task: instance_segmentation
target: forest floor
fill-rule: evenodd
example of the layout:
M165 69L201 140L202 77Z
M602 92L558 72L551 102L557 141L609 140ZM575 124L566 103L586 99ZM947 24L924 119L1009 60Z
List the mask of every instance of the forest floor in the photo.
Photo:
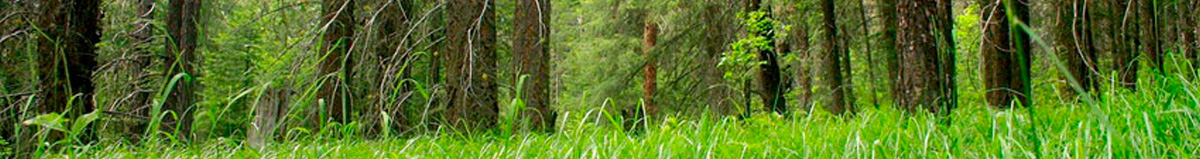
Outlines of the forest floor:
M743 120L680 120L669 117L642 133L630 133L596 122L566 122L559 132L551 134L493 132L470 136L457 136L452 133L366 140L321 138L284 141L256 149L237 139L217 139L198 144L173 144L166 142L149 142L136 145L102 143L63 149L47 156L67 158L963 158L1194 158L1200 154L1200 102L1196 96L1198 85L1179 80L1162 80L1136 91L1107 91L1100 93L1100 99L1071 103L1042 103L1039 107L1004 110L988 108L981 103L965 102L951 114L940 117L928 114L908 115L891 108L867 108L852 117L840 117L817 113L786 118L770 115L759 115Z

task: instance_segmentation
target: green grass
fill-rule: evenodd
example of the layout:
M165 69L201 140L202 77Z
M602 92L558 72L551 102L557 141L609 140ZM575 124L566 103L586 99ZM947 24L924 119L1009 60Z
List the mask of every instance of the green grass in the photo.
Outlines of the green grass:
M588 121L571 121L563 123L562 130L553 134L516 133L507 137L496 132L462 136L445 133L378 139L338 139L326 138L304 139L274 143L260 150L247 147L240 139L223 138L190 144L147 142L136 145L109 141L83 146L71 146L46 157L57 158L963 158L1191 158L1200 155L1200 102L1197 98L1198 85L1181 77L1159 77L1163 80L1144 81L1139 92L1116 90L1100 92L1103 98L1092 105L1067 102L1047 103L1052 94L1041 94L1042 103L1033 109L998 110L984 107L983 103L969 102L944 118L926 114L909 115L890 108L878 109L868 108L851 118L836 117L820 112L788 119L769 115L760 115L744 120L681 120L671 117L653 125L649 131L637 134L626 133L600 122Z

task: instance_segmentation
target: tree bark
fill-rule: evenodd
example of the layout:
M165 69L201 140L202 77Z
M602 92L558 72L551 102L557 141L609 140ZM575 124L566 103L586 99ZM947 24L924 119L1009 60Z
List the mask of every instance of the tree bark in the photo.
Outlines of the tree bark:
M899 67L895 68L899 75L896 84L897 93L893 94L897 104L901 109L911 112L926 111L938 114L946 114L954 107L953 100L955 98L954 85L952 78L953 73L941 68L944 63L949 63L945 49L952 46L940 41L944 40L938 31L944 29L950 29L943 25L939 25L935 19L941 19L950 13L939 8L940 4L950 2L945 0L908 0L898 2L896 12L898 16L897 27L897 37L898 63Z
M848 111L852 112L855 109L848 103L846 95L847 86L843 85L844 80L843 77L843 61L842 56L844 51L838 35L837 21L835 5L833 0L823 0L822 2L824 17L824 22L823 27L825 35L824 47L826 51L822 59L822 85L828 89L828 101L824 108L834 114L843 114Z
M551 108L550 83L550 43L551 5L549 0L519 0L515 10L514 29L513 54L519 61L519 68L521 75L528 76L523 84L522 99L526 107L522 112L529 122L529 126L536 131L549 132L555 130L557 115Z
M1074 99L1081 93L1087 93L1095 90L1099 84L1095 78L1098 71L1098 66L1096 62L1097 51L1093 39L1091 5L1085 1L1075 0L1058 0L1057 5L1057 14L1058 20L1055 33L1058 49L1058 55L1066 64L1067 70L1062 80L1068 82L1063 87L1063 96ZM1085 92L1075 92L1073 87L1077 87Z
M656 77L657 77L656 59L652 52L657 42L657 38L659 30L658 25L650 20L650 18L645 18L644 26L643 47L642 51L647 63L643 67L643 109L644 113L650 116L655 116L657 112L657 109L654 98L656 91L657 81ZM637 120L645 120L645 118L643 117Z
M497 103L495 78L496 72L496 54L495 45L496 41L495 20L493 1L489 0L448 0L448 16L446 46L446 75L450 100L448 104L448 119L455 128L474 130L488 129L495 126L499 109Z
M39 19L34 23L42 33L38 41L37 52L39 58L37 62L39 79L38 84L40 90L37 94L37 104L32 110L40 114L53 113L64 113L64 118L73 119L80 115L92 112L95 108L92 98L95 89L92 79L92 73L97 67L95 44L100 41L101 33L100 20L102 16L99 7L101 1L93 0L41 0L39 6L41 10ZM26 136L13 143L18 144L16 151L20 153L28 152L36 144L32 136ZM56 141L64 135L56 133L51 135L46 141ZM84 134L83 142L89 142L93 139L90 130Z
M758 54L759 60L763 62L759 67L758 72L758 76L760 83L759 89L761 90L760 95L763 100L763 104L772 111L784 115L788 115L788 109L786 105L786 99L783 95L783 87L781 81L781 73L780 73L777 55L772 49L766 49L764 50L759 50ZM770 11L763 8L760 0L750 0L746 8L747 12L758 11L762 11L766 13L766 18L771 18ZM754 32L750 33L768 40L767 46L774 46L775 32L768 30ZM766 28L772 30L774 26Z
M1027 32L1017 27L1016 22L1029 22L1028 2L1024 0L1009 0L997 1L983 0L988 4L983 12L981 19L985 19L983 26L985 30L981 51L983 55L984 67L983 66L987 101L992 106L998 108L1009 108L1015 105L1024 106L1030 106L1029 97L1030 93L1030 65L1032 57L1030 51L1030 39Z
M168 24L167 29L169 37L166 49L166 56L164 60L168 71L165 75L165 79L169 81L177 74L188 74L191 78L180 79L172 88L163 88L171 90L167 99L164 103L164 108L178 114L178 119L171 117L164 118L165 123L176 123L173 125L168 125L168 129L178 128L179 134L190 134L190 129L192 121L191 115L196 101L195 94L199 87L198 83L194 80L201 76L197 69L199 61L195 53L198 27L197 24L200 6L200 2L195 0L171 0L169 7L169 12L166 20Z
M349 83L345 80L350 77L352 69L350 50L354 45L351 37L354 33L354 9L356 6L354 0L324 0L323 4L322 27L324 27L324 33L322 34L321 55L318 69L320 82L321 86L317 93L317 98L322 100L322 105L327 116L317 118L319 124L331 120L335 122L346 122L349 114L346 109L350 108L351 101L346 98L351 95L347 90L345 85Z

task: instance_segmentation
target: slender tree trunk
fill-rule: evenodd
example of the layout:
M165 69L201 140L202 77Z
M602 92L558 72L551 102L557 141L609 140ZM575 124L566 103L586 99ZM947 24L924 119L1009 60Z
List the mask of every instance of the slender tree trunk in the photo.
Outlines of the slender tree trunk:
M513 55L519 60L519 69L522 76L528 76L523 84L522 99L526 107L522 112L529 122L531 128L537 131L551 132L555 129L557 114L551 109L550 82L550 43L551 5L549 0L519 0L515 12L516 16L514 27Z
M495 126L499 109L496 94L497 87L494 79L496 75L496 54L495 45L496 41L495 20L493 1L489 0L449 0L447 6L448 20L447 24L446 67L446 75L450 100L448 104L448 119L455 128L471 130L479 130L491 128Z
M786 104L786 99L783 95L783 89L779 67L777 54L771 49L767 49L758 51L758 58L764 63L759 66L758 76L760 83L759 89L762 91L760 94L766 107L777 113L787 115L788 111ZM747 12L756 11L762 11L766 13L766 19L771 17L769 9L764 11L760 0L749 0L747 7ZM750 34L755 34L760 37L764 37L768 42L767 46L775 46L774 35L774 31L765 30L758 32L753 32Z
M981 19L985 19L984 26L985 32L981 49L984 63L984 77L987 93L987 100L990 105L997 108L1009 108L1015 105L1030 106L1029 97L1030 93L1030 68L1031 58L1029 37L1027 33L1016 26L1017 21L1024 22L1029 22L1028 3L1024 0L1010 0L996 1L984 0L988 4L985 8Z
M843 114L848 111L853 111L854 109L846 100L846 86L844 86L842 59L842 45L838 35L838 30L837 26L835 5L833 0L823 0L822 2L824 17L824 22L823 27L825 35L824 47L826 51L821 62L823 71L822 84L824 87L830 89L826 92L830 93L828 97L828 101L824 109L836 114Z
M196 101L195 92L199 89L200 85L194 80L201 76L197 67L200 62L195 52L196 48L198 26L197 26L200 7L201 2L194 0L171 0L169 5L168 16L166 20L168 24L167 31L169 36L166 51L167 55L164 60L168 71L165 79L169 81L177 74L186 74L192 77L181 79L175 84L173 88L163 88L171 90L167 99L164 103L164 108L178 114L178 120L171 117L163 118L169 123L176 123L165 128L170 129L178 128L179 134L190 134L190 130L192 121L191 115Z
M654 98L656 92L657 82L657 69L655 56L653 54L653 50L657 43L657 38L659 30L658 25L655 23L650 21L649 18L645 18L644 26L643 47L642 52L646 59L646 63L643 67L643 98L644 102L642 110L650 116L655 116L657 112L657 109ZM644 120L644 118L639 118L639 120Z
M943 18L949 11L941 11L940 4L949 2L944 0L908 0L906 1L898 1L896 12L898 16L897 27L897 43L899 67L894 69L899 74L894 94L897 105L908 112L927 111L938 114L948 113L954 106L953 101L955 94L953 90L954 84L950 77L954 74L940 67L944 63L950 63L945 59L946 50L953 45L944 44L939 34L941 29L949 29L934 20Z
M877 94L877 83L879 83L875 73L875 62L873 52L874 47L872 42L873 40L870 25L871 19L868 18L868 9L865 4L864 0L859 0L858 2L860 14L860 18L862 22L860 26L861 32L861 37L862 41L865 45L865 52L864 52L867 62L867 71L865 71L868 79L868 95L870 95L872 106L878 109L879 105L879 102ZM852 63L847 63L847 65L852 65Z
M1058 48L1058 56L1065 61L1068 71L1063 77L1063 81L1069 82L1063 86L1064 96L1074 99L1078 96L1073 87L1077 87L1085 92L1078 93L1086 93L1095 90L1098 84L1095 78L1096 74L1099 70L1095 59L1097 55L1097 51L1093 43L1092 27L1091 8L1089 4L1085 1L1077 0L1058 0L1057 17L1059 18L1056 28L1056 37Z
M1137 71L1139 67L1137 56L1139 54L1137 50L1139 45L1136 36L1139 30L1134 22L1138 18L1135 11L1137 11L1132 9L1136 3L1131 3L1127 0L1112 0L1113 6L1111 11L1115 15L1110 17L1112 22L1112 29L1114 37L1113 44L1114 48L1113 52L1114 56L1113 62L1118 74L1119 81L1121 86L1127 89L1136 90L1137 76Z
M351 94L346 90L347 79L351 74L353 64L349 64L351 61L350 49L354 46L351 37L354 33L354 9L356 6L354 0L323 0L323 11L321 27L324 28L320 53L322 55L318 70L321 88L317 93L317 98L321 99L322 103L317 103L323 107L327 116L316 118L320 124L330 120L337 122L347 122L349 117L346 109L350 109L351 105L351 101L347 98Z

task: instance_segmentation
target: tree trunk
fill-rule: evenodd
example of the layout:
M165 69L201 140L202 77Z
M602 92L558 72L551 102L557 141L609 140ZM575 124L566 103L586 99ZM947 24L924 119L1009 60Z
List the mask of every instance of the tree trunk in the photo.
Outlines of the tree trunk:
M645 20L644 25L643 48L642 52L646 59L646 63L643 67L643 98L644 102L642 110L651 117L657 114L657 108L654 101L654 97L656 90L657 82L656 78L657 74L656 61L652 52L657 42L657 36L659 29L657 24L648 20L651 18L644 18ZM644 116L643 118L638 118L638 120L645 120Z
M710 0L701 14L703 21L708 23L706 30L705 39L703 42L705 53L699 60L702 65L701 68L703 86L708 94L707 99L709 110L717 117L721 117L734 115L735 111L731 103L727 102L730 93L728 85L723 77L724 71L718 67L722 56L728 46L730 37L728 33L731 32L728 25L731 21L725 9L728 5L729 1L725 0Z
M879 106L879 102L877 94L877 83L879 83L875 73L875 61L872 49L874 49L872 41L873 40L870 25L871 19L868 18L868 8L866 7L865 0L858 0L860 15L862 22L860 26L861 32L861 39L865 46L865 51L864 53L868 64L867 66L866 73L868 80L868 95L870 95L870 99L873 107L878 108ZM852 63L847 62L846 65L852 65Z
M758 75L760 83L759 89L761 90L760 96L763 100L763 104L770 110L780 114L787 115L788 111L786 104L786 99L783 95L783 90L777 55L772 49L759 50L758 54L759 60L764 63L759 66ZM769 10L764 10L761 6L761 0L750 0L747 8L747 12L756 11L762 11L766 13L766 19L771 17ZM756 32L750 33L765 38L768 42L767 46L775 46L774 35L774 31L768 30ZM772 30L773 26L767 28Z
M448 104L448 119L455 128L471 130L481 130L494 127L499 109L497 103L495 78L496 72L496 54L495 45L496 41L495 20L493 1L489 0L448 0L448 16L446 46L446 74L450 100Z
M41 10L39 19L35 23L42 33L38 41L37 52L39 58L37 62L39 79L38 84L39 88L37 105L32 110L40 114L53 113L64 113L64 118L73 119L80 115L92 112L95 108L92 98L94 87L91 74L97 67L95 44L100 41L101 34L100 19L102 15L99 8L100 1L94 0L42 0L39 6ZM24 141L15 141L18 153L30 152L36 143L31 135L16 139ZM56 141L64 135L56 132L45 141ZM83 142L89 142L93 139L89 129L82 138Z
M1120 84L1124 88L1132 90L1136 90L1137 76L1137 71L1139 66L1137 57L1138 53L1137 49L1139 45L1136 37L1138 30L1136 23L1131 22L1138 18L1135 12L1131 12L1132 5L1136 4L1126 0L1113 0L1109 2L1114 4L1110 11L1115 14L1110 17L1112 22L1110 28L1112 28L1114 39L1112 44L1114 57L1113 61L1114 67L1117 71Z
M169 13L166 20L168 24L167 29L169 37L166 49L167 55L164 60L168 71L165 75L165 80L169 81L177 74L186 74L192 77L181 79L175 84L173 88L162 88L171 90L167 101L164 101L164 108L178 114L178 119L169 116L164 118L165 123L174 123L174 125L168 125L167 129L171 129L178 128L179 134L183 135L190 134L190 129L192 121L191 115L196 101L195 94L199 87L198 83L194 80L201 76L197 70L198 64L200 62L195 53L198 27L197 24L200 6L200 2L195 0L171 0L169 7Z
M843 51L841 41L838 35L837 21L835 5L833 0L823 0L822 2L824 17L824 23L823 27L825 35L824 47L826 51L822 59L822 85L828 89L828 101L824 108L834 114L842 114L848 111L853 111L854 109L846 100L846 86L844 86L842 59Z
M947 114L954 106L953 101L955 94L953 90L954 84L950 77L953 73L941 68L944 63L949 63L946 51L952 46L940 41L944 40L939 30L950 29L943 25L939 25L934 19L941 19L951 12L941 11L940 4L949 2L945 0L908 0L898 2L896 9L898 17L897 26L897 35L898 65L895 71L899 74L894 94L897 105L908 112L927 111L937 114Z
M1081 93L1085 93L1095 91L1099 83L1095 79L1098 66L1096 62L1097 51L1093 42L1092 27L1091 6L1084 1L1074 0L1058 0L1057 7L1058 20L1055 33L1058 47L1058 56L1065 62L1067 69L1066 73L1063 77L1067 84L1062 87L1064 96L1068 98L1074 99ZM1075 86L1076 87L1086 92L1078 92L1074 91Z
M1029 22L1028 2L1024 0L1014 0L992 1L984 0L988 4L981 18L986 20L982 24L985 30L981 51L983 55L984 67L984 79L987 92L987 102L992 106L998 108L1009 108L1015 105L1024 106L1029 106L1030 84L1030 73L1031 54L1030 39L1027 33L1017 27L1016 21Z
M556 114L551 108L550 83L550 42L551 6L549 0L519 0L515 10L514 29L513 54L519 62L520 75L528 76L523 84L522 99L526 107L522 112L527 118L531 128L537 131L549 132L555 130Z
M412 62L414 58L409 34L413 28L410 23L413 5L412 0L385 0L382 5L382 13L379 14L377 27L380 43L373 48L380 63L378 69L382 71L381 82L377 91L378 96L376 112L387 112L392 118L390 125L404 131L410 126L405 111L406 103L413 99L413 89L404 81L411 78Z
M351 102L347 98L350 94L345 85L348 84L347 79L351 74L353 64L347 62L352 62L349 48L353 47L353 41L351 37L354 33L354 9L356 6L354 0L323 0L323 12L321 25L324 29L320 53L322 55L318 70L321 87L317 94L317 98L321 99L323 103L320 103L327 116L316 118L320 124L330 120L337 122L346 122L349 117L346 109L351 107Z

